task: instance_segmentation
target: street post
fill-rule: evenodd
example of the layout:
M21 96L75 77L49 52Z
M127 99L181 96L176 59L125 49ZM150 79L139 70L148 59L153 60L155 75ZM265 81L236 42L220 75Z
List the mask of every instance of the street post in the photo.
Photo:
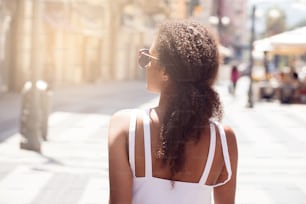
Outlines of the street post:
M253 5L252 7L251 20L251 28L250 43L249 48L250 46L249 59L249 80L250 80L248 92L248 102L247 107L252 108L254 107L253 89L253 77L252 77L254 62L253 53L254 45L253 45L255 37L255 21L256 5Z

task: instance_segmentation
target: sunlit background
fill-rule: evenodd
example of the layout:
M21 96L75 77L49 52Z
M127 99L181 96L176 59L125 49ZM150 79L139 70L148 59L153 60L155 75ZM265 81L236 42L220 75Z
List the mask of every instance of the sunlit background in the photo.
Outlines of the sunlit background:
M269 36L299 27L305 26L306 16L305 1L299 0L276 1L218 0L213 1L205 0L165 0L149 1L139 0L135 1L123 0L27 0L1 0L0 21L1 42L0 47L0 93L11 91L20 91L26 81L33 77L44 80L53 88L63 84L92 83L108 80L137 79L143 78L142 72L137 69L136 58L138 48L150 46L156 25L165 19L174 18L193 18L205 24L217 33L220 39L221 50L227 58L225 62L235 60L241 63L247 61L248 57L250 33L250 8L254 3L257 7L256 18L256 39Z
M167 19L193 19L202 23L210 29L218 39L221 62L216 88L220 95L225 108L225 116L223 122L233 127L237 135L240 155L238 171L237 194L237 204L261 204L288 203L305 204L306 196L306 176L305 172L306 146L306 0L0 0L0 204L90 204L107 203L108 195L107 131L109 119L114 112L124 108L146 108L157 104L158 96L145 91L145 72L137 66L138 49L150 46L159 23ZM235 90L231 82L231 70L234 65L238 68L239 78Z

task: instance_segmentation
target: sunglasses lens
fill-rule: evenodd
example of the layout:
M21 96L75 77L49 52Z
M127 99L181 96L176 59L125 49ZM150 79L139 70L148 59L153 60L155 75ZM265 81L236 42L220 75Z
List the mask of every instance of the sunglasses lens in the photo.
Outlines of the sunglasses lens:
M138 62L139 66L144 69L149 62L150 61L150 57L144 54L148 54L148 50L146 49L141 50L139 51Z

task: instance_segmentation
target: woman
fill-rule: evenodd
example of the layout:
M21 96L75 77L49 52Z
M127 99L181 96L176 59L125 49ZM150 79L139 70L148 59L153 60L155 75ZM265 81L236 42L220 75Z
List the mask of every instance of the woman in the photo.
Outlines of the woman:
M139 62L140 66L146 69L147 83L147 89L152 92L159 93L160 97L158 106L145 111L137 110L124 110L114 114L110 122L109 135L109 168L110 190L110 204L152 204L183 204L211 203L211 195L213 191L215 204L229 204L234 203L235 197L237 162L237 145L233 130L228 127L223 128L217 121L222 118L222 109L217 92L213 90L212 86L216 78L219 64L219 55L216 42L207 29L198 23L187 21L167 21L161 25L157 36L149 50L144 49L140 51Z
M231 87L232 85L231 89L232 87L231 93L234 94L235 94L236 86L237 82L239 78L239 73L238 69L236 65L235 64L232 68L231 73Z

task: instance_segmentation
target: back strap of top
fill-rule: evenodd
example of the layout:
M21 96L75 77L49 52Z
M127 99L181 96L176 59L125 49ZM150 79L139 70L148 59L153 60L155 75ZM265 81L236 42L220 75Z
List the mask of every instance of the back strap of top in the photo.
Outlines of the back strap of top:
M207 179L210 172L214 157L216 144L216 132L215 127L213 123L210 123L210 142L209 151L205 167L202 175L199 182L201 184L206 184Z
M152 175L152 167L151 152L150 131L150 125L149 110L145 110L147 111L142 111L144 130L144 141L145 149L144 147L145 153L145 176L147 177L151 177ZM131 113L129 129L129 161L132 172L134 176L136 175L135 170L135 137L136 131L137 115L139 111L136 109L131 112Z
M220 183L213 185L213 187L217 187L222 185L226 183L231 179L232 173L231 167L229 154L228 149L227 141L226 136L224 129L220 123L216 122L214 122L217 126L218 128L221 141L222 150L225 163L225 165L227 172L228 175L226 180Z
M143 118L144 136L144 142L145 148L144 146L145 152L145 176L148 177L152 177L152 166L151 149L151 144L150 127L150 109L146 109L148 110L143 111Z
M137 115L137 110L135 109L136 110L132 110L130 119L129 132L129 161L132 172L135 177L135 133L136 129Z

